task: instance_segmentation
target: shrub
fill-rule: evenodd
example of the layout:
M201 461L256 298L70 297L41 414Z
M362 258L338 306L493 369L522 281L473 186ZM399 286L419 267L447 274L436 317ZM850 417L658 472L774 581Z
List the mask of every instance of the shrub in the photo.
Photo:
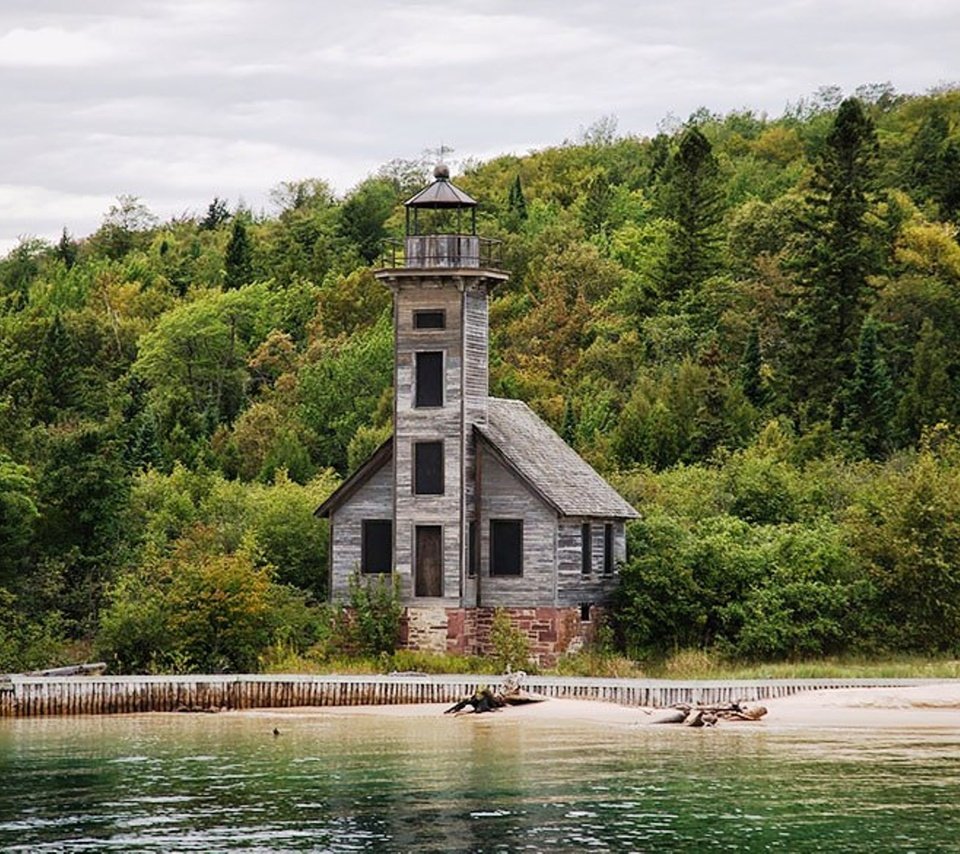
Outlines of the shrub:
M389 579L379 575L374 578L364 578L359 572L355 572L348 581L350 615L344 628L345 639L357 652L374 656L394 653L399 643L403 606L400 600L397 580L394 576Z
M526 634L519 628L513 625L507 612L502 608L497 608L494 614L490 634L490 641L493 648L493 660L501 672L511 671L519 669L529 669L533 666L531 660L530 642Z

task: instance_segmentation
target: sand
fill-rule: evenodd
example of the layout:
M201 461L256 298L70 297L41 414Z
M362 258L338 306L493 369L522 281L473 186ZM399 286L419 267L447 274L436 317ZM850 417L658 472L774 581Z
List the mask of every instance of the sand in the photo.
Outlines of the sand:
M847 689L801 692L790 697L747 704L765 706L769 713L759 722L720 722L720 727L789 729L798 728L943 728L960 729L960 680L916 687ZM594 701L550 699L543 702L507 708L494 713L463 716L492 722L531 719L543 721L571 721L648 726L664 711L660 709L644 709ZM330 707L311 709L281 709L259 710L262 715L300 715L304 714L417 718L435 718L442 715L448 704L421 704L417 705Z

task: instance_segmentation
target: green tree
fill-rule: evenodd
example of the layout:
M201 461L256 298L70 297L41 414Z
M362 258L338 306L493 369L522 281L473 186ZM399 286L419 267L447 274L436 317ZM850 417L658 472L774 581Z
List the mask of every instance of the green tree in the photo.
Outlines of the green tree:
M216 230L219 226L230 218L230 212L226 201L216 196L209 205L205 215L199 224L200 230L211 231Z
M519 172L510 186L507 203L508 217L513 225L514 229L518 228L521 223L527 219L527 205L521 182Z
M844 429L862 451L872 458L880 458L889 450L894 407L892 384L885 364L878 348L878 334L877 323L869 317L862 327L852 375L837 402L843 408L842 421Z
M897 412L897 422L902 433L909 441L914 442L919 439L924 427L931 427L940 422L949 420L955 411L955 394L949 371L952 361L943 335L929 318L925 317L914 349L909 379Z
M675 299L682 293L695 288L717 270L718 227L722 214L718 165L710 143L697 127L689 127L684 132L662 175L659 193L663 214L675 222L664 264L657 277L664 298Z
M384 178L369 178L351 191L340 208L340 228L343 235L356 246L360 256L367 264L373 263L380 255L383 242L387 236L386 221L390 216L398 200L396 190L392 182Z
M244 218L239 216L234 219L230 240L226 248L224 260L225 268L224 287L228 289L238 289L253 281L252 248Z
M36 486L28 467L16 463L7 455L0 453L0 586L11 586L28 564L32 549L39 514L36 503Z
M878 146L873 124L856 99L844 99L815 163L805 225L806 251L798 260L799 293L793 316L795 329L792 371L796 381L795 398L808 397L818 415L825 415L833 397L852 373L854 349L869 295L867 277L876 267L876 256L867 216L874 187Z
M762 357L758 324L754 323L751 328L740 364L740 382L745 396L750 403L759 409L766 403L767 391L762 373Z
M74 416L82 408L84 389L79 368L80 356L73 334L66 325L61 314L57 312L47 328L37 354L36 371L31 404L35 420L51 423Z

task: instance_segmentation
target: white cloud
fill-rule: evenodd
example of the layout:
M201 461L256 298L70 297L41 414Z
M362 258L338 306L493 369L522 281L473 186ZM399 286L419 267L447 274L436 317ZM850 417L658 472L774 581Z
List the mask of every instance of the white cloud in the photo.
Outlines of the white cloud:
M123 54L115 45L82 31L70 31L57 27L41 27L36 29L14 28L0 36L0 66L34 68L67 68L92 65L115 59Z

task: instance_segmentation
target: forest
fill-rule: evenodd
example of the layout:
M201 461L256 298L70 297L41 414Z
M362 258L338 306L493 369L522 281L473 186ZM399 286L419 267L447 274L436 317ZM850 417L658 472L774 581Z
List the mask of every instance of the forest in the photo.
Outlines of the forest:
M960 89L948 86L911 96L875 83L848 96L829 86L772 117L746 109L720 116L702 108L684 121L668 115L652 138L622 134L609 116L553 148L462 165L453 180L480 202L479 231L501 241L510 282L498 289L491 305L491 394L525 400L642 512L628 530L629 552L606 641L637 660L697 649L736 660L779 661L830 655L960 655ZM393 160L341 197L317 177L274 187L268 212L213 198L207 209L160 221L138 197L120 196L91 236L22 240L0 264L0 673L103 656L117 672L258 670L285 660L314 660L364 645L325 603L327 530L312 510L390 433L392 358L389 292L373 279L383 239L403 234L402 201L430 180L431 160ZM390 610L382 591L360 591L371 611Z

